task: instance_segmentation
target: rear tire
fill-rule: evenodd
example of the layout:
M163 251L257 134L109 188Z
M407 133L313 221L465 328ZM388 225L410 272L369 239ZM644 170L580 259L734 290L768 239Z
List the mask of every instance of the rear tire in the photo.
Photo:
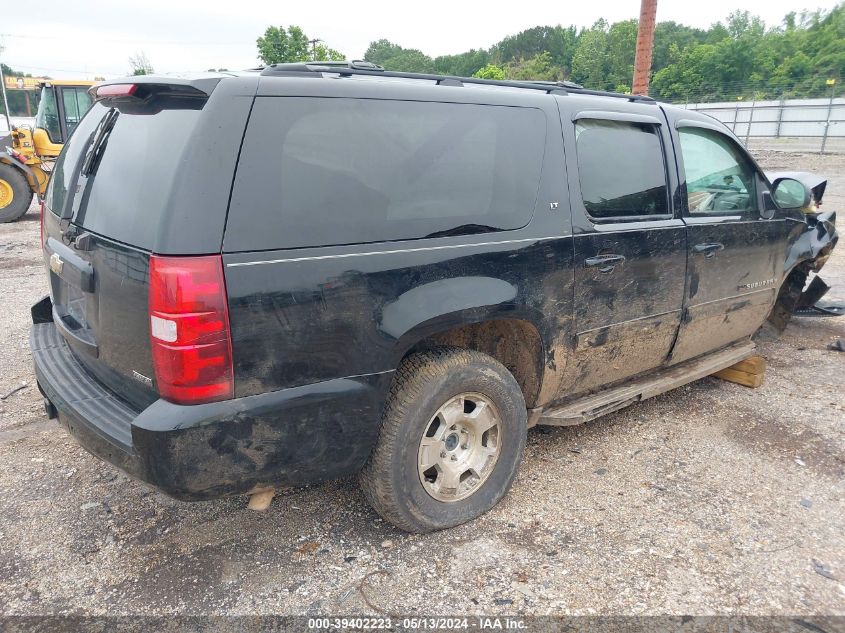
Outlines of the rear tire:
M477 517L494 507L510 488L522 458L527 434L527 413L520 387L510 372L498 361L480 352L455 348L441 348L408 356L399 366L386 403L379 440L360 476L361 485L370 504L386 520L405 531L424 533L455 526Z
M15 221L24 215L28 209L34 195L24 175L17 169L9 165L0 163L0 223L6 223Z

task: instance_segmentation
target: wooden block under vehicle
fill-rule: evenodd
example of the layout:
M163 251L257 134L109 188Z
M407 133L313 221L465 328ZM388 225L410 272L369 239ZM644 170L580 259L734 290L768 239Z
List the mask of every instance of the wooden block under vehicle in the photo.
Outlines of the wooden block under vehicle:
M753 356L737 363L728 368L729 369L755 374L765 375L766 361L762 356Z
M718 378L752 388L756 388L761 386L763 382L766 368L766 363L764 358L760 356L753 356L715 373L712 375Z

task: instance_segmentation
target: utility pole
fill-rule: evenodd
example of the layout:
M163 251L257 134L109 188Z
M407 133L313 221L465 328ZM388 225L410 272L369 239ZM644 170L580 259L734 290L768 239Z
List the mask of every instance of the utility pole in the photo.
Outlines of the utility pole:
M639 95L647 95L652 58L657 5L657 0L641 0L641 8L638 29L632 89L632 94Z
M312 48L312 55L311 59L312 61L316 61L316 44L319 43L323 42L323 40L316 38L315 38L308 41Z
M12 126L11 126L9 109L5 85L5 79L4 74L2 70L2 65L0 62L0 92L2 92L3 103L5 112L5 116L8 130L11 130ZM5 50L1 43L0 45L0 56L3 52Z

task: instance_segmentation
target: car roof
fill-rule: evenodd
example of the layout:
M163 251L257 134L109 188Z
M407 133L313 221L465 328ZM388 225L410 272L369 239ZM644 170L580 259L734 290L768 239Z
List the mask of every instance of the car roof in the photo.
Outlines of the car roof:
M316 78L364 80L358 86L366 82L372 89L389 94L408 91L419 94L437 90L440 86L468 88L467 92L494 102L499 100L494 95L504 93L511 97L523 93L525 102L536 102L536 97L542 95L573 95L597 103L613 104L613 110L625 109L626 103L637 109L637 105L659 105L679 118L690 119L708 123L730 131L722 122L708 115L655 100L651 97L590 89L569 81L533 81L495 80L434 74L388 71L369 62L355 61L336 62L302 62L277 64L239 71L196 72L122 77L107 80L102 84L144 83L190 85L209 93L220 80L249 77L260 78L263 89L259 89L258 94L282 94L292 89L292 84L300 88L311 86L318 87L309 80ZM309 84L300 84L302 79L307 79ZM325 92L323 88L313 91L319 93Z
M569 95L590 100L594 98L614 110L638 109L644 105L656 105L656 101L650 97L588 89L572 82L493 80L471 77L389 71L369 62L354 61L350 62L307 62L276 64L252 71L259 73L260 81L257 96L318 96L405 99L485 103L491 105L522 105L540 107L545 103L554 103L547 97Z
M453 76L427 73L415 73L392 71L387 70L370 62L356 60L340 62L306 62L275 64L264 67L260 73L262 77L324 77L329 76L351 78L375 78L424 82L432 85L488 87L529 90L554 94L566 94L570 93L617 98L632 102L655 102L647 96L617 93L590 89L569 81L513 80L497 80L472 77Z
M72 86L89 87L94 85L99 82L88 80L61 80L49 79L49 80L42 81L40 85L45 86Z

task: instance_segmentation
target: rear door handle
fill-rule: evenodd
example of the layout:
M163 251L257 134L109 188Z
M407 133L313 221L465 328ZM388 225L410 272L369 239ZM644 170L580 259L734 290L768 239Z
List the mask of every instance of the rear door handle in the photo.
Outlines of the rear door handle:
M712 258L716 252L724 249L724 245L721 243L701 243L703 244L698 244L693 247L696 253L704 254L706 258Z
M95 292L94 275L94 270L92 265L77 254L70 247L49 236L46 241L46 251L50 253L51 271L68 283L80 288L84 292L91 293Z
M622 255L614 254L607 254L587 258L584 264L588 267L599 267L599 273L609 273L613 271L616 265L624 262L626 258Z

